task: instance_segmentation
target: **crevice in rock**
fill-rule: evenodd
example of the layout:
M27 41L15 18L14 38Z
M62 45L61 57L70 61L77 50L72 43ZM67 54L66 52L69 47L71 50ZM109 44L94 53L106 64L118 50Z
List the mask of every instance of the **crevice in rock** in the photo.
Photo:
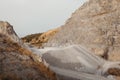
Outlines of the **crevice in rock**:
M111 11L105 11L91 16L92 18L95 17L101 16L107 14L109 14L113 12L117 11L117 9L115 9Z

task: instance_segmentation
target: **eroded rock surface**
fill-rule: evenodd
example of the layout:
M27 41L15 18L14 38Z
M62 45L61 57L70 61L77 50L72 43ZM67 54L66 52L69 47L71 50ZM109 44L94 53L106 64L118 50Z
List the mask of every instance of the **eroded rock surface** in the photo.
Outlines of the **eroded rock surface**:
M67 20L65 25L62 26L60 31L50 40L48 42L45 46L45 47L52 46L57 46L55 47L64 46L68 46L72 44L76 44L79 45L79 44L85 47L97 55L101 56L109 60L116 61L120 60L120 49L119 51L120 45L120 0L90 0L87 2L81 7L73 13L71 18Z
M55 73L51 71L48 67L45 66L42 60L43 59L34 54L29 50L25 47L23 47L21 46L21 42L18 37L14 31L12 27L9 23L5 22L0 22L0 80L56 80L56 78Z

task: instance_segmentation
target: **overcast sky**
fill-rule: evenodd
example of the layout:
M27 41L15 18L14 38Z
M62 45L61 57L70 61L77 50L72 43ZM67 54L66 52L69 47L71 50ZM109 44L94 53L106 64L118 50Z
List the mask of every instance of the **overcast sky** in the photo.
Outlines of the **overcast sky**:
M60 27L58 26L63 25L66 20L70 17L73 12L83 4L86 0L0 0L0 20L4 21L8 21L9 23L13 25L15 30L19 36L24 36L29 34L43 32L53 28Z

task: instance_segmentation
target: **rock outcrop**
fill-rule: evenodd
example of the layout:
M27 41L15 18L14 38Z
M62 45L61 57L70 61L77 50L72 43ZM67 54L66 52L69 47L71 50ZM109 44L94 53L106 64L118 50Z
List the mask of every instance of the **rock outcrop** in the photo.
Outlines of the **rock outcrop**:
M97 56L91 53L84 48L78 45L71 45L73 46L58 48L53 48L49 49L45 48L43 49L44 53L43 55L42 53L42 57L47 61L45 62L49 63L50 68L54 71L55 71L59 79L66 80L117 80L113 78L117 78L115 77L120 76L120 60L119 62L111 61L104 60L104 59ZM63 75L64 77L59 76L59 75Z
M54 46L58 47L63 46L68 46L72 44L79 44L85 47L97 55L104 57L104 58L109 60L116 61L120 60L120 0L90 0L87 2L77 10L73 13L71 18L67 20L66 24L62 26L58 33L53 37L49 40L47 44L45 44L45 48L47 46Z
M24 47L20 46L25 44L20 44L22 43L19 38L14 31L12 26L7 22L2 22L1 20L0 25L0 80L57 80L54 72L53 72L43 63L43 59L34 54L28 49L24 46Z
M13 26L11 25L7 22L0 21L0 34L6 35L9 39L13 40L14 42L21 43L19 38L16 33L13 29Z

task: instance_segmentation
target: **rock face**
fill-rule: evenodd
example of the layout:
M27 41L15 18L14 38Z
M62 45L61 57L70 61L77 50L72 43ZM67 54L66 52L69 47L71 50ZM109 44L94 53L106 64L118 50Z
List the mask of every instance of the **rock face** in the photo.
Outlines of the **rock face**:
M44 49L44 54L42 54L42 57L47 61L45 62L49 63L50 69L51 69L55 72L56 72L57 75L59 79L64 80L117 80L112 78L114 78L118 76L120 76L120 60L118 63L118 61L116 62L104 60L104 59L92 54L93 53L91 53L84 48L78 45L71 45L73 46L58 48L54 48L48 49L44 48L43 51ZM64 77L59 76L59 75L63 75Z
M21 43L18 36L17 36L12 27L9 23L5 22L0 22L0 80L57 80L55 76L54 72L52 72L49 68L45 66L41 58L34 54L29 50L26 48L21 46Z
M28 43L31 45L39 48L42 47L43 44L47 43L47 41L53 37L59 30L59 28L51 30L50 30L44 33L41 33L29 35L25 37L22 38L23 42Z
M63 46L67 46L73 44L79 44L85 47L96 54L97 55L99 55L107 59L115 61L118 60L120 60L120 24L120 0L90 0L87 2L81 7L73 13L71 18L67 20L66 24L62 26L60 30L54 37L49 40L47 44L45 44L45 48L47 46L58 46L56 47Z
M7 37L15 42L16 42L20 43L20 39L19 38L13 29L13 26L11 25L7 22L0 21L0 34L6 35Z

